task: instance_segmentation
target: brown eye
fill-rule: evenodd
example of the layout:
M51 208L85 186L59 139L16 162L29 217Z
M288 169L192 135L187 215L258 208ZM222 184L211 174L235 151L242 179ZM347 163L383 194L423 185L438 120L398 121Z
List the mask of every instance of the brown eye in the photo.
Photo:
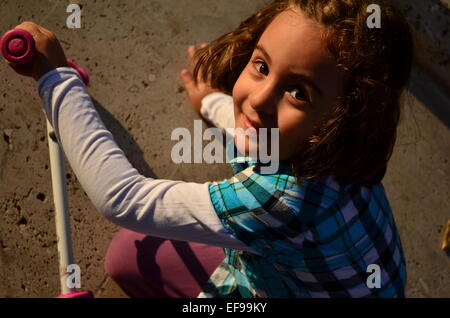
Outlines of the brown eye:
M264 74L262 75L267 75L268 73L268 69L267 65L263 62L261 61L258 61L254 62L255 67L258 72ZM259 68L257 67L260 66Z
M295 88L291 90L290 93L294 92L295 93L290 95L295 98L297 100L304 101L308 100L308 96L307 95L303 89L301 89Z

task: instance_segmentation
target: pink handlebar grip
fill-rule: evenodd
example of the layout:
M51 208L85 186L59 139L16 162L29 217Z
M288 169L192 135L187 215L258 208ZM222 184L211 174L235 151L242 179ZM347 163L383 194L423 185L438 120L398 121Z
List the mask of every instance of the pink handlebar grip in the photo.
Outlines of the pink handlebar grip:
M12 63L19 64L26 64L32 61L36 51L35 42L33 38L30 33L22 29L12 29L3 35L0 41L1 53L6 59Z
M5 59L12 63L17 64L27 64L31 62L35 56L36 50L35 42L31 34L25 30L16 28L8 31L4 34L0 40L0 46L1 52ZM67 64L71 67L75 69L80 75L85 85L88 86L90 81L88 74L84 69L78 66L71 60L67 60Z
M86 86L89 86L89 82L90 82L88 73L82 68L76 65L75 62L69 59L67 61L68 65L76 70L80 75L82 79L82 80Z

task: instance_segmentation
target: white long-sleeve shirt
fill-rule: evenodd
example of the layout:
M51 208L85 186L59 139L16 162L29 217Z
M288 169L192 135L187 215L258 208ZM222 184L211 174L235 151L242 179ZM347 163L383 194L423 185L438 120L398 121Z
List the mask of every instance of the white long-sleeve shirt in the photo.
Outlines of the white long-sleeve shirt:
M145 234L164 238L195 242L252 252L251 248L235 238L224 228L216 214L210 199L208 188L210 182L198 183L151 178L143 176L133 167L115 141L112 134L106 128L95 108L84 84L76 71L69 67L60 67L43 75L37 83L39 94L43 101L44 111L54 129L58 140L69 162L81 185L97 210L101 212L108 220L122 227ZM233 104L232 97L221 93L212 93L202 100L201 115L221 129L234 127Z

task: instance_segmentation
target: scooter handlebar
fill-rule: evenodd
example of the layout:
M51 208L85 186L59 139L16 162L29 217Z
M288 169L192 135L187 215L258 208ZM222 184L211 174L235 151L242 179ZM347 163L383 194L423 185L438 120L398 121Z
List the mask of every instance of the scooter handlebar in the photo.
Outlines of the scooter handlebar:
M33 38L30 33L22 29L13 29L6 32L2 37L0 41L1 51L2 55L10 62L16 64L26 64L31 62L34 57L36 51L35 42Z
M17 64L29 64L33 59L36 53L36 47L35 42L31 34L25 30L16 28L8 31L4 34L0 40L0 46L1 52L5 59L12 63ZM82 68L76 65L74 61L70 60L67 60L68 65L76 70L80 75L85 85L88 86L89 84L89 76L87 72Z

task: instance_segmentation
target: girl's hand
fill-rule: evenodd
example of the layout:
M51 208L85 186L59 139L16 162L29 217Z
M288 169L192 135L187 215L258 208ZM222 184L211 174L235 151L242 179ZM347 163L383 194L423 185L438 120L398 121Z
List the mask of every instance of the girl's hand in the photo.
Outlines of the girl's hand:
M209 94L215 92L220 92L220 90L211 88L210 83L199 80L196 85L192 73L195 63L193 60L194 53L197 51L194 45L190 45L188 48L188 55L190 70L186 69L182 69L180 72L180 76L183 82L188 98L189 98L194 109L200 115L201 102L204 97ZM202 43L200 47L203 48L207 46L207 43Z
M5 60L18 74L34 78L37 81L43 75L49 71L58 67L68 66L64 52L56 36L50 31L32 22L26 21L15 27L29 32L32 36L35 42L36 48L36 52L33 61L29 64L25 65L15 64Z

